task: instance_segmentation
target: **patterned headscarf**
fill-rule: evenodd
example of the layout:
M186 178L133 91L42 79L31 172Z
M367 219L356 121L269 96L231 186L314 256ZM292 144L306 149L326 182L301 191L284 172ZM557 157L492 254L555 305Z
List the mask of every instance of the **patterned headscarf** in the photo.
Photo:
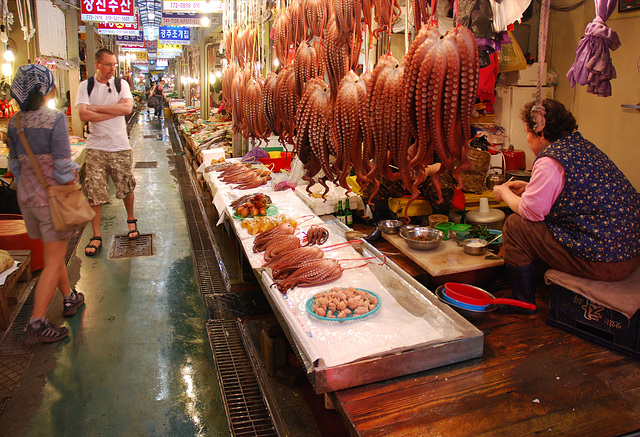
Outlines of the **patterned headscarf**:
M26 111L29 96L34 90L39 92L44 97L53 90L55 85L55 80L51 71L43 65L33 64L27 64L19 67L13 79L10 91L11 96L18 102L21 110Z

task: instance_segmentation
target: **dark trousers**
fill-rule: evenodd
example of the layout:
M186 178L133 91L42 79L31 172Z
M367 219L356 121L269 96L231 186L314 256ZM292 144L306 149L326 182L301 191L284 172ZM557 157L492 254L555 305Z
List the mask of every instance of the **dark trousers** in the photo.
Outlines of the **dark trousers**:
M506 264L517 267L524 266L534 263L540 263L554 269L565 272L578 277L594 280L613 282L624 279L640 266L640 254L628 260L610 263L590 261L578 257L569 252L553 235L544 222L534 222L527 220L516 214L512 214L507 219L503 228L503 255Z

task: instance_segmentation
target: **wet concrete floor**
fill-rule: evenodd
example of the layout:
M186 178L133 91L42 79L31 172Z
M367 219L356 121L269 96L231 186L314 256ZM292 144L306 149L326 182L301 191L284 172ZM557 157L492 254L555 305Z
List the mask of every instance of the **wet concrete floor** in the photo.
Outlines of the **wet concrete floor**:
M99 256L90 259L84 255L84 248L91 236L91 228L87 225L69 264L69 276L74 287L85 294L87 304L73 317L63 321L61 295L57 293L49 311L49 317L57 323L66 323L71 332L69 338L56 344L31 347L33 358L23 379L0 416L0 436L57 436L228 436L229 432L205 326L207 313L196 279L185 215L173 164L173 152L166 127L152 116L142 113L131 133L134 162L157 162L157 168L134 168L137 183L135 205L140 233L153 235L153 256L114 259L109 256L116 235L127 234L126 216L123 204L112 195L112 202L103 208L102 231L104 246Z

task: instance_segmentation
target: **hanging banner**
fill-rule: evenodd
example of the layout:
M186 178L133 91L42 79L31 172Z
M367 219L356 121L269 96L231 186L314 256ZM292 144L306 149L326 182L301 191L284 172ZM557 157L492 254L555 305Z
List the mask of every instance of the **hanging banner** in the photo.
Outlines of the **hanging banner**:
M114 23L102 22L98 23L98 33L106 35L122 35L137 36L140 30L139 27L139 15L136 11L135 16L135 23Z
M146 49L144 47L132 45L120 45L119 47L121 51L126 52L138 52L145 51L146 53Z
M156 64L157 68L163 68L168 67L168 59L157 59Z
M118 44L133 45L140 46L144 47L144 41L143 32L139 31L135 36L129 35L116 35L116 43Z
M223 12L223 2L220 0L207 1L209 0L164 0L163 5L163 13L166 11L194 12L215 13L219 13Z
M172 59L177 57L181 55L181 52L177 52L173 51L174 52L164 51L159 51L157 55L160 58Z
M81 0L81 21L98 22L135 23L134 6L134 0Z
M178 12L163 12L160 24L162 26L175 26L198 27L204 27L201 20L205 17L208 17L208 13Z
M190 44L190 28L186 27L160 26L159 31L159 35L158 42L168 44Z
M136 59L132 62L137 63L147 61L148 63L148 56L146 51L136 51L138 52L134 52Z

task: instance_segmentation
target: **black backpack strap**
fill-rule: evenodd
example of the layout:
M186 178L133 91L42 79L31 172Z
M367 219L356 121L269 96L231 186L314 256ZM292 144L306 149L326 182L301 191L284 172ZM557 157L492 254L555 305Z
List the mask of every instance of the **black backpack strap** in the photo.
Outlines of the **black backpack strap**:
M88 80L87 88L88 94L89 98L94 87L94 80L95 82L94 76L91 76Z
M95 81L94 83L95 79L92 75L88 80L87 89L89 98L90 96L92 91L94 87ZM120 93L121 89L121 78L115 76L114 81L115 87L118 94Z

